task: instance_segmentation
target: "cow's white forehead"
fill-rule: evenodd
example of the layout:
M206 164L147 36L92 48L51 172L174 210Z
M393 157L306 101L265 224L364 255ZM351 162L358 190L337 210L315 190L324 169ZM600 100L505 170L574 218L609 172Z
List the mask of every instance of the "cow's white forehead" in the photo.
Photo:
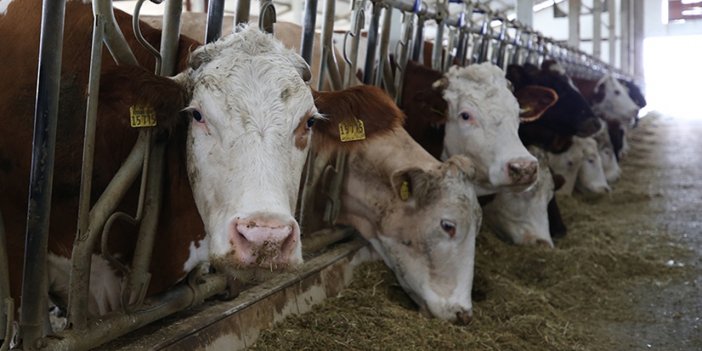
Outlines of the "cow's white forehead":
M470 106L483 116L491 116L495 118L513 117L516 122L518 118L518 103L509 88L505 74L498 66L486 62L479 64L475 64L464 67L453 66L446 75L449 80L449 85L444 94L450 108L456 108L460 109L466 106ZM456 118L455 111L448 118Z

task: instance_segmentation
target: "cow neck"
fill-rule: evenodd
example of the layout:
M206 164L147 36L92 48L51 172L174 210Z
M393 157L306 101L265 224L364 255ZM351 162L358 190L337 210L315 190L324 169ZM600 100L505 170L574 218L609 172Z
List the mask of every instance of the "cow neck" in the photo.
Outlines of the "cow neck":
M427 170L439 168L440 162L433 157L413 140L403 128L398 128L383 137L367 140L363 146L351 152L344 185L342 212L339 223L351 225L358 229L367 240L375 237L380 219L386 214L387 209L392 201L398 201L390 181L394 172L404 169L415 167Z

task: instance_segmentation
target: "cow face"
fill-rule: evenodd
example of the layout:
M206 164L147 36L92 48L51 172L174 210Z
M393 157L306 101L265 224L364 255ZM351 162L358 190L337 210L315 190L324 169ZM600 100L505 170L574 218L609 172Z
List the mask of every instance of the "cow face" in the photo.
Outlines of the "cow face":
M483 208L485 221L495 232L499 236L518 245L542 245L553 248L553 243L550 232L548 206L554 197L556 186L552 175L548 167L547 157L545 152L535 147L530 147L529 152L538 158L540 171L536 184L528 190L521 192L504 192L496 194L494 199Z
M630 126L638 115L639 107L632 99L629 95L627 88L611 75L606 75L600 79L595 87L595 92L592 107L595 112L606 120L620 121L624 125Z
M611 184L617 181L621 174L621 169L619 166L609 134L607 123L603 123L602 128L592 138L597 142L597 146L603 169L607 182Z
M605 174L602 166L602 162L599 151L597 147L597 142L592 138L584 138L574 137L574 147L582 149L583 157L583 161L577 176L576 187L582 192L586 194L601 194L612 191L607 182Z
M520 140L518 134L520 109L517 100L510 90L503 71L498 67L490 63L483 63L460 68L455 65L437 85L446 85L442 95L448 104L448 118L445 129L444 148L444 156L459 155L466 155L475 163L479 173L487 174L487 182L479 186L493 192L501 188L510 188L515 191L524 190L536 182L538 175L538 162L526 149Z
M393 271L404 289L420 307L422 311L436 317L464 324L470 322L472 315L471 295L475 249L475 239L481 223L481 210L470 182L473 172L468 160L460 156L454 156L436 169L426 170L414 167L397 170L391 177L392 190L395 194L379 218L377 228L372 236L366 235L376 251L382 256L385 262Z
M571 195L574 189L577 178L584 158L584 154L581 146L575 144L575 137L573 137L571 146L566 150L560 153L547 152L548 164L552 172L564 178L564 185L556 192L565 195Z
M189 69L175 79L188 87L193 98L186 110L191 119L186 146L188 173L197 207L203 220L208 238L210 259L218 268L229 271L241 268L264 267L268 269L283 268L301 263L300 228L293 217L302 169L308 149L310 130L317 113L310 90L306 83L310 79L309 69L302 59L268 35L250 26L192 52Z

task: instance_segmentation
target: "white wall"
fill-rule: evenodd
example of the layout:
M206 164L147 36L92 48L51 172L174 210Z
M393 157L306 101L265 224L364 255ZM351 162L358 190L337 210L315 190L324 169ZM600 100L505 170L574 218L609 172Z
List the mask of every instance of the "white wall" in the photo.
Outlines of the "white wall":
M686 35L698 35L702 34L702 20L687 21L684 23L680 23L674 22L666 24L662 24L662 10L664 6L667 6L667 0L645 0L644 16L645 18L645 37L673 36Z

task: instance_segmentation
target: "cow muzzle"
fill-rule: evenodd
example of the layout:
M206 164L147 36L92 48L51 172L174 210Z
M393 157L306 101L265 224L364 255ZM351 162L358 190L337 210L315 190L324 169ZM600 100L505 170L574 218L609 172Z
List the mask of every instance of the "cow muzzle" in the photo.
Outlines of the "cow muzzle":
M512 185L530 185L537 181L538 173L538 162L534 160L521 159L510 161L507 165L507 169L510 181L511 181Z
M300 234L299 227L292 217L284 215L260 213L244 217L236 218L230 223L229 232L229 238L232 251L229 256L234 265L244 268L252 268L256 267L278 269L294 266L301 263L300 246Z

